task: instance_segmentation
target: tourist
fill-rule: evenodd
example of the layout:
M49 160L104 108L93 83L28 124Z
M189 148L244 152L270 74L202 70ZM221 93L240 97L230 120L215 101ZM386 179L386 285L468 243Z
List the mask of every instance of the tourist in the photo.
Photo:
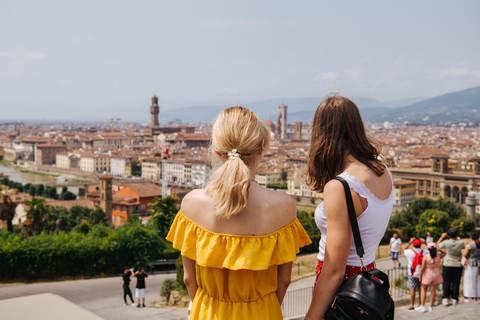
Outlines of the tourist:
M460 283L463 270L463 267L461 263L462 251L465 246L463 240L459 239L457 229L453 228L450 228L447 233L443 233L437 242L437 247L446 251L446 255L444 259L442 274L444 282L443 283L443 287L442 304L446 306L450 304L449 299L452 298L452 304L455 305L458 303ZM448 235L450 239L444 241L444 238Z
M440 269L440 265L441 259L445 256L445 252L441 249L437 249L436 244L432 242L427 243L427 248L430 254L426 254L423 258L419 278L420 282L422 283L420 297L420 306L414 310L422 313L427 310L425 306L426 302L427 289L430 285L430 294L428 311L433 311L433 307L435 302L436 291L437 285L442 283L443 280Z
M352 190L352 198L365 253L364 259L366 270L375 269L375 253L388 225L393 205L394 193L392 177L380 156L380 149L367 137L360 113L356 105L349 99L336 95L322 100L316 111L312 125L312 134L307 166L307 183L311 189L324 194L324 201L315 210L315 221L321 232L314 293L306 318L313 320L323 319L334 298L335 294L345 278L349 278L361 272L363 264L356 252L346 202L346 196L342 183L334 178L339 176L346 180Z
M464 292L465 302L468 302L480 300L480 276L479 272L480 262L480 248L479 231L476 231L471 232L470 237L472 241L466 246L463 252L462 263L463 266L466 266L464 274L464 283L463 288Z
M427 244L434 241L433 237L432 237L430 232L427 232L427 237L426 235L425 243Z
M130 284L130 278L133 274L133 270L132 270L127 267L124 268L124 273L122 274L123 284L123 290L124 294L123 295L125 307L127 304L128 306L126 298L128 296L130 299L133 306L134 303L134 299L133 301L132 293L129 286Z
M282 191L276 191L260 186L255 180L255 172L269 146L270 132L265 124L251 111L242 107L231 107L222 111L214 123L212 130L212 156L215 169L205 188L191 191L184 198L181 204L181 208L174 221L166 240L173 242L173 247L181 251L184 270L184 281L191 299L193 301L190 315L191 319L260 319L282 319L281 304L291 279L292 264L300 247L312 243L296 216L296 205L294 199Z
M397 265L396 264L398 263L398 266L401 267L401 263L398 260L398 258L402 242L397 233L394 233L391 239L390 240L389 249L391 253L392 261L393 261L394 269Z
M410 304L409 311L415 311L415 301L416 291L420 290L422 285L419 278L424 255L428 254L427 250L421 250L422 240L418 239L412 237L404 249L404 254L407 259L408 263L408 283L410 291ZM413 244L413 249L409 249L409 246ZM419 297L419 307L421 302L421 297Z
M148 274L144 272L143 268L139 268L135 273L135 277L137 278L136 290L136 294L135 294L138 301L137 307L142 307L140 306L146 307L145 305L146 291L145 278L147 278ZM142 298L142 304L141 306L140 302Z

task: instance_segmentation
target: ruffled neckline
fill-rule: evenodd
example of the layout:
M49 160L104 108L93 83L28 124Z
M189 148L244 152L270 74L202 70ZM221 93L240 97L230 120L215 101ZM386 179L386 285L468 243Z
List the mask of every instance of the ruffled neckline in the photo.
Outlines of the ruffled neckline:
M177 214L182 216L182 219L184 219L198 228L202 230L206 233L207 233L218 236L227 237L248 238L255 238L270 237L276 234L277 233L281 232L285 229L289 228L296 223L297 219L293 221L284 227L273 232L268 234L262 235L240 235L221 233L215 232L207 229L194 222L194 221L189 218L180 210Z
M180 250L182 255L196 261L197 265L205 267L222 268L234 270L244 269L255 270L267 270L270 266L282 264L296 260L296 255L300 248L311 243L311 241L300 223L297 219L286 226L270 234L256 236L242 235L233 235L213 232L202 227L192 221L179 211L166 238L168 241L172 242L174 248Z

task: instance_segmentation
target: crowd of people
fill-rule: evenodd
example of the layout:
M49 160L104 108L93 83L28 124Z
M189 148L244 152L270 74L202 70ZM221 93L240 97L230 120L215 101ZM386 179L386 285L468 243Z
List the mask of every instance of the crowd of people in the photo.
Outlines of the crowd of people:
M421 312L432 311L435 304L437 285L442 284L443 293L440 303L445 306L455 305L459 303L461 278L463 273L463 296L465 302L480 301L480 250L479 231L473 231L470 235L471 240L466 246L464 241L458 237L458 230L451 227L447 232L443 233L435 243L428 231L426 239L411 238L403 251L408 263L408 284L410 291L410 306L409 310ZM390 240L391 257L395 268L400 265L398 261L400 239L395 233ZM430 287L430 296L428 309L426 305L426 299L428 287ZM419 305L415 307L416 291L420 291ZM441 268L441 262L443 258L443 263ZM426 248L422 249L423 244ZM414 246L410 249L410 245Z

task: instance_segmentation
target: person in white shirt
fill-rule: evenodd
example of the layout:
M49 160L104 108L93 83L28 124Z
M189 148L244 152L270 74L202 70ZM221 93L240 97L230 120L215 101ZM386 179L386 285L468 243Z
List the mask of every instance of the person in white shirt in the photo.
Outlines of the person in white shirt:
M428 254L428 250L421 250L422 241L419 239L411 238L407 245L405 246L404 250L404 254L408 261L408 282L410 290L410 301L411 305L408 311L414 311L415 309L414 305L415 301L415 294L417 290L419 291L421 287L421 283L419 279L420 272L421 268L421 262L416 266L412 275L411 270L414 258L418 254L422 255ZM413 244L413 249L408 249L411 244Z
M392 261L393 261L394 269L397 265L398 262L398 267L401 267L401 263L398 260L399 253L400 251L400 247L402 243L401 239L399 238L397 233L394 233L392 238L390 240L389 249L391 253Z

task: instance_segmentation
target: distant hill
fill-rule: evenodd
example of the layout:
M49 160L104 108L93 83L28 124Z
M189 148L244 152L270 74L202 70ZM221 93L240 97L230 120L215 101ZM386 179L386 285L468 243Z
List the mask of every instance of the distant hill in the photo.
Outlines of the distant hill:
M376 122L390 121L391 122L402 122L406 121L416 123L461 122L480 122L480 87L475 87L465 90L446 94L411 104L406 106L393 109L383 110L383 112L369 116L368 120Z
M278 114L278 105L282 103L288 105L288 122L292 123L296 121L300 121L310 123L317 106L325 97L307 97L305 98L276 98L248 103L242 105L257 113L263 120L270 119L275 122ZM166 123L171 120L180 119L185 123L208 122L212 122L220 111L230 105L202 105L197 106L191 106L180 108L161 110L159 116L160 123ZM409 103L416 102L425 98L414 98L403 100L383 102L369 97L353 97L351 98L365 115L372 116L385 112L385 108L392 108L400 105L403 106Z
M359 108L365 121L378 122L388 121L393 122L434 123L444 122L480 122L480 86L470 89L446 94L431 98L418 97L400 100L383 102L369 97L350 97ZM257 113L263 120L270 119L276 123L278 112L278 105L283 103L288 105L288 123L299 121L306 123L311 123L315 110L324 97L307 97L305 98L276 98L248 103L243 105ZM180 119L185 123L211 123L220 111L229 105L200 105L173 109L161 110L159 117L160 123L166 123L171 120Z

